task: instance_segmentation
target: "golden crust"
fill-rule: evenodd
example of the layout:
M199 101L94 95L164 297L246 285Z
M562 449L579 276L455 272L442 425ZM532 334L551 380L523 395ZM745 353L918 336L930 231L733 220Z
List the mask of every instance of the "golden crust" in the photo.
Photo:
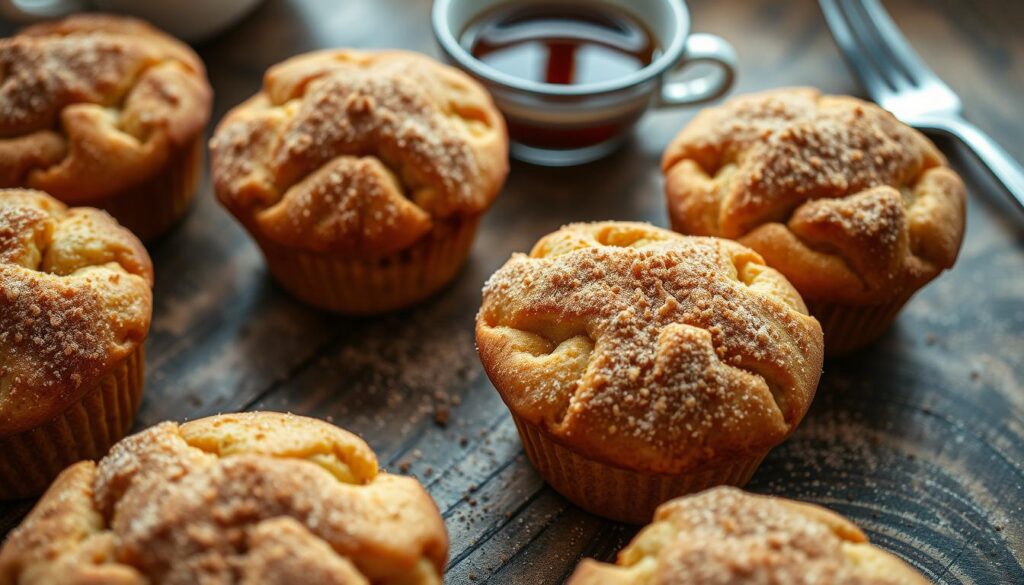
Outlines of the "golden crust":
M750 494L734 488L721 487L673 500L660 506L653 522L642 530L620 554L616 566L588 559L583 560L566 585L689 585L777 583L813 585L923 585L929 582L898 558L869 544L863 533L848 520L824 508L791 500Z
M965 217L965 189L959 177L947 166L943 156L928 139L875 105L851 97L822 95L815 89L799 88L776 90L734 98L721 107L705 109L676 137L665 153L662 162L672 226L683 233L727 237L748 245L786 276L806 299L854 304L880 304L902 298L927 283L954 262L963 237Z
M188 46L137 19L102 15L82 15L27 28L17 35L0 41L0 183L0 187L28 187L43 190L68 203L79 204L98 200L142 183L164 170L176 150L184 147L202 133L209 119L212 95L202 62Z
M11 533L0 554L0 584L41 582L194 583L313 583L439 585L448 547L442 518L429 496L414 479L378 472L376 457L366 444L353 434L316 419L268 412L214 416L180 425L166 422L120 441L99 463L81 462L64 471L23 523Z
M484 89L467 75L416 53L396 51L374 52L330 50L297 56L271 68L266 74L262 91L230 112L221 122L211 143L214 185L219 200L249 228L282 245L299 250L364 258L383 256L407 248L430 231L435 220L480 214L490 206L507 175L507 138L503 119Z
M151 322L153 273L149 256L139 240L103 211L89 208L69 209L55 199L39 191L0 190L0 434L16 433L42 423L62 411L138 347L146 337Z
M545 430L556 441L594 460L643 472L682 473L765 451L786 438L804 416L814 394L822 364L822 330L790 284L749 249L728 240L688 237L640 223L609 222L569 225L539 241L529 256L516 253L486 284L476 326L477 346L486 372L512 411Z

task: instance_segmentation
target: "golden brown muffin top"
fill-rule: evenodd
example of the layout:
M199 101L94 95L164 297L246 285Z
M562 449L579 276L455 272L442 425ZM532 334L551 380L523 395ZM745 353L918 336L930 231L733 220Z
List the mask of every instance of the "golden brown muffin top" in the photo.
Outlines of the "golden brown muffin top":
M245 225L282 245L303 250L361 257L383 256L407 247L430 231L435 222L454 216L475 215L487 209L501 188L507 171L507 138L503 119L484 89L465 74L416 53L395 51L377 52L330 50L297 56L271 68L266 74L262 91L230 112L220 124L212 141L214 185L219 198Z
M270 412L211 416L180 425L167 421L118 442L100 462L80 462L62 473L23 523L11 533L0 554L0 583L203 583L439 585L447 553L447 539L440 513L416 480L379 472L374 452L357 436L317 419Z
M660 506L653 522L642 530L627 547L620 552L617 566L586 559L581 563L566 585L751 585L769 583L783 583L795 585L923 585L929 582L898 558L869 544L864 534L848 520L824 508L781 498L753 495L734 488L719 487L694 495L678 498Z
M805 298L859 304L890 302L915 290L953 264L964 234L965 186L928 139L877 106L851 97L821 95L816 89L800 88L776 90L734 98L721 107L706 109L684 128L665 152L662 163L673 226L684 233L728 237L752 247L794 284Z
M541 239L529 255L516 254L486 283L476 329L479 352L487 374L513 412L547 431L555 440L604 463L647 472L678 473L712 465L732 457L754 455L782 441L802 419L815 392L822 365L822 331L789 283L751 250L725 239L687 237L642 223L608 222L570 225Z
M103 211L89 208L69 208L43 192L23 190L0 190L0 435L18 432L42 423L72 403L143 342L151 322L153 273L149 256L139 240Z
M82 15L29 27L0 44L0 187L24 186L44 190L62 200L78 204L102 198L145 181L162 171L173 150L200 136L210 116L211 92L202 62L188 46L136 19L103 15Z

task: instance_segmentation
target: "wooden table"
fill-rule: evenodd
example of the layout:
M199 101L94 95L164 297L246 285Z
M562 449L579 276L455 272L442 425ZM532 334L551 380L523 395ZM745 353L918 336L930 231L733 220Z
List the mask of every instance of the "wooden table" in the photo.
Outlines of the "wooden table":
M293 300L272 282L252 241L214 200L206 180L190 217L178 231L150 247L157 271L154 323L148 342L147 390L136 427L244 409L277 409L323 417L364 436L389 471L413 474L426 484L446 519L451 542L448 582L561 583L583 555L610 560L636 531L581 512L543 484L526 461L506 409L483 374L474 349L472 327L483 281L516 250L526 250L538 237L569 221L611 219L647 220L667 226L658 162L661 151L694 111L682 109L649 114L625 149L605 160L577 169L545 169L514 163L508 183L485 222L468 265L449 289L415 309L382 318L348 319L322 314ZM857 355L828 362L814 406L796 435L770 455L748 489L802 499L826 505L858 521L876 543L905 558L931 578L941 583L1024 583L1024 219L956 145L940 143L971 187L968 234L957 265L916 297L882 341ZM258 89L264 68L293 54L322 47L402 47L437 54L430 30L428 0L269 0L234 30L200 48L216 92L215 119ZM923 56L964 97L969 116L1019 159L1024 159L1024 36L1024 4L1010 1L933 3L886 2ZM813 2L693 2L694 29L721 34L733 42L742 60L737 92L800 83L839 93L862 93L846 70ZM28 502L0 506L0 526L6 533L31 506Z

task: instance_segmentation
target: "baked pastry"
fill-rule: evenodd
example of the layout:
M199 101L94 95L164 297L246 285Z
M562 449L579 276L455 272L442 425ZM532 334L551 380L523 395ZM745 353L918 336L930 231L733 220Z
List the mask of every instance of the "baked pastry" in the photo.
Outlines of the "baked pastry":
M164 422L119 442L101 462L81 462L63 472L25 521L11 533L0 553L0 584L38 583L291 584L440 585L448 546L443 521L433 501L415 479L379 472L374 452L357 436L317 419L269 412L214 416L182 424Z
M507 136L503 119L484 89L467 75L414 52L331 50L296 56L268 70L262 91L230 112L220 124L211 143L215 194L254 236L277 280L295 296L315 306L340 313L376 313L404 307L431 295L452 279L468 254L481 216L499 192L507 172Z
M566 585L750 585L772 583L811 585L925 585L929 582L900 559L872 545L858 527L841 516L818 506L781 498L753 495L734 488L721 487L671 501L659 507L653 522L647 526L621 551L616 566L587 559L582 561Z
M0 190L0 499L37 496L64 467L78 460L99 457L130 429L143 389L143 344L151 322L153 273L149 257L139 240L102 211L90 208L69 209L55 199L39 191Z
M732 238L754 249L794 284L825 331L826 351L831 355L859 348L881 336L911 295L954 263L963 237L965 221L965 188L931 141L877 106L847 96L824 96L810 88L776 90L733 98L723 106L704 110L673 140L662 160L672 227L681 233Z
M43 190L71 206L86 205L105 209L142 239L151 239L169 229L186 211L197 186L201 166L203 133L210 116L212 94L201 59L186 45L137 19L104 15L81 15L28 27L15 36L0 40L0 175L0 187L27 187Z
M483 367L512 413L529 459L549 484L579 506L595 514L633 523L648 522L656 506L672 497L718 484L745 484L771 448L785 439L801 421L814 395L822 366L822 332L791 285L751 250L725 239L686 237L642 223L610 222L570 225L539 240L529 255L516 254L486 283L476 325L476 339Z

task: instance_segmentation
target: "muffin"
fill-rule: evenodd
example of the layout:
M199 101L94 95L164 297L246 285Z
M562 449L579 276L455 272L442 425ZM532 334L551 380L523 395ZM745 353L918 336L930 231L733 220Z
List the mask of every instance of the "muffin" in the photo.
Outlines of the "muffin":
M803 418L816 390L822 363L822 332L793 287L754 252L729 240L683 236L642 223L609 222L570 225L541 239L529 255L516 254L486 283L476 325L476 340L484 369L510 410L529 459L547 482L570 500L594 514L632 523L648 522L656 506L673 497L719 484L744 485L770 450L788 436Z
M106 210L143 240L162 234L184 215L195 191L201 167L203 133L210 116L211 92L201 60L188 46L136 19L103 15L82 15L26 28L18 34L0 42L0 187L26 187L43 190L71 206L94 206Z
M0 190L0 500L39 495L62 469L75 461L99 457L129 430L140 402L143 385L143 343L151 324L153 271L149 258L141 242L104 212L90 208L69 209L55 199L39 191Z
M672 228L686 234L727 237L749 246L793 283L824 328L827 352L831 355L858 349L879 337L914 293L954 263L963 238L965 219L965 188L931 141L877 106L851 97L822 95L812 88L777 90L735 98L720 107L704 110L678 135L666 151L662 163Z
M121 441L100 462L82 461L63 472L20 526L12 532L0 552L0 583L80 583L247 584L340 583L348 585L440 585L448 545L444 525L435 504L415 479L379 472L374 452L357 436L320 420L271 412L213 416L183 424L164 422Z
M483 88L466 75L414 52L331 50L297 56L269 69L261 92L231 111L219 125L211 143L214 185L218 199L240 220L261 247L270 269L282 286L300 299L319 308L346 314L378 313L404 307L432 295L452 279L468 255L480 218L499 192L507 172L507 135L502 117Z
M786 499L750 494L734 488L721 487L671 501L659 507L653 522L644 528L619 555L617 566L588 559L583 560L566 585L697 585L782 583L808 585L924 585L929 582L898 558L870 544L859 528L841 516L821 507Z

